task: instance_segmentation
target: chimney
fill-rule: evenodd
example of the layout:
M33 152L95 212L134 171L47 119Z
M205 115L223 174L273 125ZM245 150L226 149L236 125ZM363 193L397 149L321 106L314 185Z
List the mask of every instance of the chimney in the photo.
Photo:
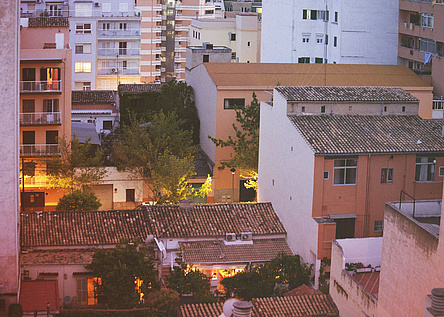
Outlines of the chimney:
M179 203L179 207L181 210L185 210L188 211L192 209L193 207L193 200L180 200Z
M251 302L245 301L237 301L233 304L233 308L232 315L234 317L251 317L251 313L253 305Z

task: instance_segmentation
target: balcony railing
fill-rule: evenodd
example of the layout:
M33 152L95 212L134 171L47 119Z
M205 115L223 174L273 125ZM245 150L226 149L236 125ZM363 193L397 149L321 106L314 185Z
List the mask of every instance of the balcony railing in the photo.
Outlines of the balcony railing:
M50 156L58 154L60 154L59 152L58 145L56 144L32 144L28 145L20 145L20 155L23 156Z
M20 116L20 124L23 125L48 125L61 124L61 112L36 112L32 113L21 113Z
M125 29L127 30L121 29L117 29L113 30L109 29L108 30L104 29L99 29L98 32L98 36L103 37L132 37L130 36L136 37L140 36L140 29Z
M132 10L125 12L115 11L103 12L102 8L100 7L95 7L91 10L68 10L58 9L50 10L46 9L44 10L40 9L34 10L21 10L20 15L21 18L42 17L86 17L107 18L111 18L115 19L121 17L126 17L124 18L133 17L140 17L142 12L138 9Z
M20 84L20 92L25 93L46 92L61 92L61 82L60 80L56 81L21 81Z
M98 69L98 75L136 75L140 73L140 71L138 67L133 67L135 68L104 68Z
M101 56L115 56L113 57L122 56L135 56L140 55L140 51L138 47L137 49L131 48L99 48L98 51L98 55Z

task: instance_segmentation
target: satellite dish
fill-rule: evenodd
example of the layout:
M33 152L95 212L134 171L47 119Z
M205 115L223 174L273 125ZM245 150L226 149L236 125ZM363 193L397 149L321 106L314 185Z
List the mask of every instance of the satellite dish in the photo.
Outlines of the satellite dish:
M223 312L225 316L226 317L231 317L233 312L234 306L233 306L235 302L239 301L238 299L232 298L228 300L223 304Z

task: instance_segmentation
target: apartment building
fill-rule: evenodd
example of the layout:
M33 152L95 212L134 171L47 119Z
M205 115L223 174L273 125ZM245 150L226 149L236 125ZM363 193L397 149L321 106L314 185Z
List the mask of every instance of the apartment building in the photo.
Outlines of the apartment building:
M419 100L400 88L379 87L275 87L272 103L261 102L258 192L258 202L268 201L273 204L288 233L288 240L293 252L302 256L305 260L315 265L315 276L319 276L320 261L325 257L330 258L333 239L376 237L382 237L385 203L401 197L426 200L439 199L442 195L442 174L435 173L444 163L444 140L442 136L442 121L425 120L416 115Z
M14 1L2 1L0 5L1 14L0 19L0 39L0 51L2 78L0 85L2 96L0 103L0 137L1 141L0 152L3 167L0 170L0 184L2 189L0 193L0 216L2 220L0 224L0 239L1 243L0 264L1 269L0 274L0 317L7 317L9 305L17 302L17 294L19 290L19 281L20 277L19 264L20 241L19 234L20 223L19 218L19 180L17 176L19 172L19 69L19 28L18 3Z
M396 37L398 30L398 2L381 0L371 1L345 0L285 0L279 1L265 0L261 3L263 8L262 22L261 62L276 63L327 63L350 64L397 64L397 57Z
M69 25L67 17L48 17L44 16L26 18L26 27L21 27L20 38L21 42L20 49L20 152L21 174L22 210L48 210L55 207L59 199L64 193L56 189L47 188L46 177L46 163L50 157L59 153L58 146L58 138L71 138L71 50L68 43L69 35Z
M204 42L209 42L215 45L229 47L232 51L232 56L231 58L233 62L252 63L260 62L261 23L258 19L257 14L252 14L245 13L237 14L234 18L226 19L195 19L191 20L189 35L190 45L195 46L201 46Z
M441 59L444 57L444 22L442 22L444 15L444 2L440 0L433 1L429 0L409 1L411 0L400 0L399 5L399 32L398 63L406 65L421 77L434 87L433 118L443 119L444 103L444 60Z
M223 9L222 0L184 0L180 1L170 0L137 0L137 6L141 11L142 18L141 29L142 38L141 43L141 82L146 83L157 83L166 82L174 78L182 82L185 78L186 48L189 44L188 31L192 19L199 18L215 18L221 14L217 13Z

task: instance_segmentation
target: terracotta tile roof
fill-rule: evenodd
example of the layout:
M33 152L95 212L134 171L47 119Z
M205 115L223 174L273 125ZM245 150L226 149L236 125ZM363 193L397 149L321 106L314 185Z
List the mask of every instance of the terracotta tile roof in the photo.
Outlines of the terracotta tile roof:
M32 18L33 17L29 18L28 27L69 27L69 24L68 17L36 17Z
M429 153L444 152L444 139L442 135L442 128L444 122L440 120L426 120L416 116L388 115L390 116L368 115L324 115L302 116L289 115L289 119L316 154L349 154L372 153Z
M369 102L419 102L419 99L418 99L403 89L398 87L348 87L326 86L290 86L280 87L282 86L274 88L288 101L326 101L337 102L346 101Z
M161 84L121 84L118 86L118 90L120 94L134 94L141 93L149 91L160 91L162 86Z
M87 264L91 263L94 249L67 249L63 250L34 250L27 252L21 252L21 263L24 265L49 264L56 264L60 265L65 264Z
M74 90L72 93L72 104L115 104L114 93L112 90L97 90L83 91Z
M268 261L276 257L279 253L284 252L289 255L293 254L285 239L283 238L278 238L276 239L254 239L252 244L225 244L223 240L214 240L191 242L185 242L179 243L183 256L185 262L193 264L212 263L245 262L255 262Z
M19 302L22 306L23 312L34 312L34 310L41 311L46 311L48 302L50 303L50 307L51 311L58 310L59 308L59 300L58 285L57 280L24 280L21 282L20 293L20 298Z
M134 210L118 211L62 212L35 212L21 214L21 243L23 247L46 246L77 246L110 245L119 243L121 238L126 237L131 238L138 237L145 240L148 235L167 237L224 237L226 233L232 233L251 232L256 235L286 234L285 229L273 209L271 203L239 203L237 204L210 204L194 205L193 209L189 211L181 210L178 205L142 205Z
M365 273L355 273L354 272L353 277L357 282L359 284L370 294L375 298L377 298L379 290L380 272L367 272Z
M313 295L322 295L322 292L304 284L287 292L282 296L294 296Z
M308 295L304 296L277 297L265 298L255 298L252 300L253 306L252 317L285 317L289 316L302 317L314 317L339 316L338 309L329 295ZM215 304L200 304L184 305L180 307L180 317L219 317L223 311L223 303L217 303Z
M216 86L239 86L262 87L287 86L324 86L324 66L326 66L326 86L365 86L374 87L379 86L402 87L431 87L405 65L373 65L333 64L277 63L204 63L203 65Z

